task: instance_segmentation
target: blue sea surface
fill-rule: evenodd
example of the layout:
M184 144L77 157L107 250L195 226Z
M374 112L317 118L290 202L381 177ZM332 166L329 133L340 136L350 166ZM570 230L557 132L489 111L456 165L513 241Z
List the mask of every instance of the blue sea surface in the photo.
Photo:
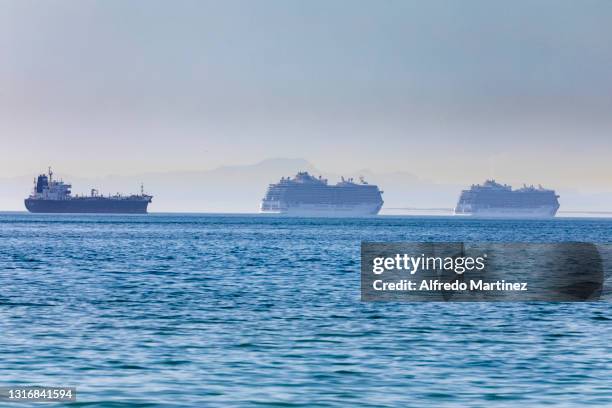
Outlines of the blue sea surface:
M487 241L556 242L575 241L612 242L612 219L556 219L541 221L481 220L445 217L382 217L358 219L306 219L263 216L154 214L145 216L49 215L0 213L0 386L33 384L77 387L78 402L69 406L176 406L399 407L612 406L612 308L609 302L573 303L365 303L360 301L360 241Z

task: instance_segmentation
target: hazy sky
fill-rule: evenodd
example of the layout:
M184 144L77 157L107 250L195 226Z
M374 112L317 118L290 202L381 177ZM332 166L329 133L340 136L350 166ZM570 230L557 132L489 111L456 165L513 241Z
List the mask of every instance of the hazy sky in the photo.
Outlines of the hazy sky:
M304 157L323 170L339 173L366 167L378 172L404 170L435 181L471 183L492 175L503 181L519 181L611 191L612 183L612 1L327 1L124 1L54 1L0 0L0 172L6 176L36 173L48 164L65 173L85 175L210 168L226 164L252 163L270 157Z

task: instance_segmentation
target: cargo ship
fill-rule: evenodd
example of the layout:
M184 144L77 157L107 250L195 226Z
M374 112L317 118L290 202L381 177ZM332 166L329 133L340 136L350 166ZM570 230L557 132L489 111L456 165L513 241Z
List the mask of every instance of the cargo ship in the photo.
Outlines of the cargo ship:
M520 218L547 218L554 217L560 206L557 195L554 190L546 189L541 186L536 187L524 185L521 189L513 190L511 186L498 183L494 180L487 180L481 185L472 185L470 189L463 190L454 211L455 215L469 215L481 217Z
M152 202L152 196L144 193L144 189L142 185L140 194L124 195L119 194L106 196L100 195L96 189L91 189L90 195L72 195L71 190L72 186L60 180L54 180L53 173L49 167L48 174L41 174L34 181L34 188L32 193L24 202L28 211L34 213L103 213L126 214L146 214L148 205Z
M353 178L343 179L334 185L329 185L327 179L312 176L307 172L299 172L293 177L283 177L278 183L270 184L260 206L260 213L267 213L311 217L365 216L378 214L383 205L382 192L376 185L369 184L361 177L359 182L355 182Z

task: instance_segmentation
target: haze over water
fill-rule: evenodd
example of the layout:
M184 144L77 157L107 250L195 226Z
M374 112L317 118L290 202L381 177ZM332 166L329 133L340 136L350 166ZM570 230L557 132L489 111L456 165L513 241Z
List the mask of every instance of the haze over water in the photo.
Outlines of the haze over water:
M597 0L488 1L234 0L80 0L2 0L0 16L0 211L21 211L33 178L50 167L80 195L97 188L102 194L138 193L142 181L153 199L148 216L46 215L0 212L0 386L30 385L76 386L78 402L69 406L122 407L284 406L289 407L407 407L612 406L612 311L610 303L366 303L360 301L360 244L364 241L612 242L612 219L485 220L445 217L377 217L358 219L313 219L219 213L256 213L269 183L305 170L335 180L362 175L385 191L383 213L416 208L447 211L455 205L462 189L491 177L515 187L540 184L559 193L561 216L583 211L610 217L612 209L612 96L612 2Z
M71 178L208 170L231 165L246 165L277 157L304 158L324 172L341 175L367 168L376 173L406 172L431 183L466 186L491 177L518 186L524 183L595 194L611 193L610 180L612 87L611 2L557 0L500 2L412 1L212 1L53 1L7 0L0 11L0 144L2 151L0 174L5 177L27 176L27 181L49 165ZM609 196L588 198L596 206ZM174 204L160 211L184 211ZM383 187L388 191L402 187L396 183ZM172 189L152 193L169 195Z

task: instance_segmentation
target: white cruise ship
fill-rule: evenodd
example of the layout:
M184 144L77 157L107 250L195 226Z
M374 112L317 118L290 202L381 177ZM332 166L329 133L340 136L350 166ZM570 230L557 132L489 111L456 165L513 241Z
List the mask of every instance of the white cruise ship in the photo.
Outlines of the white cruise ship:
M513 190L511 186L499 184L493 180L487 180L481 185L472 185L470 189L462 191L454 212L457 215L469 215L481 217L526 218L543 218L554 217L559 207L558 195L552 190L531 186Z
M383 205L382 192L376 185L369 184L362 179L357 183L352 179L343 179L335 185L329 185L326 179L314 177L307 172L298 172L295 177L282 178L278 183L270 184L265 196L262 200L259 212L266 213L283 214L296 216L315 217L319 216L328 217L377 215Z

